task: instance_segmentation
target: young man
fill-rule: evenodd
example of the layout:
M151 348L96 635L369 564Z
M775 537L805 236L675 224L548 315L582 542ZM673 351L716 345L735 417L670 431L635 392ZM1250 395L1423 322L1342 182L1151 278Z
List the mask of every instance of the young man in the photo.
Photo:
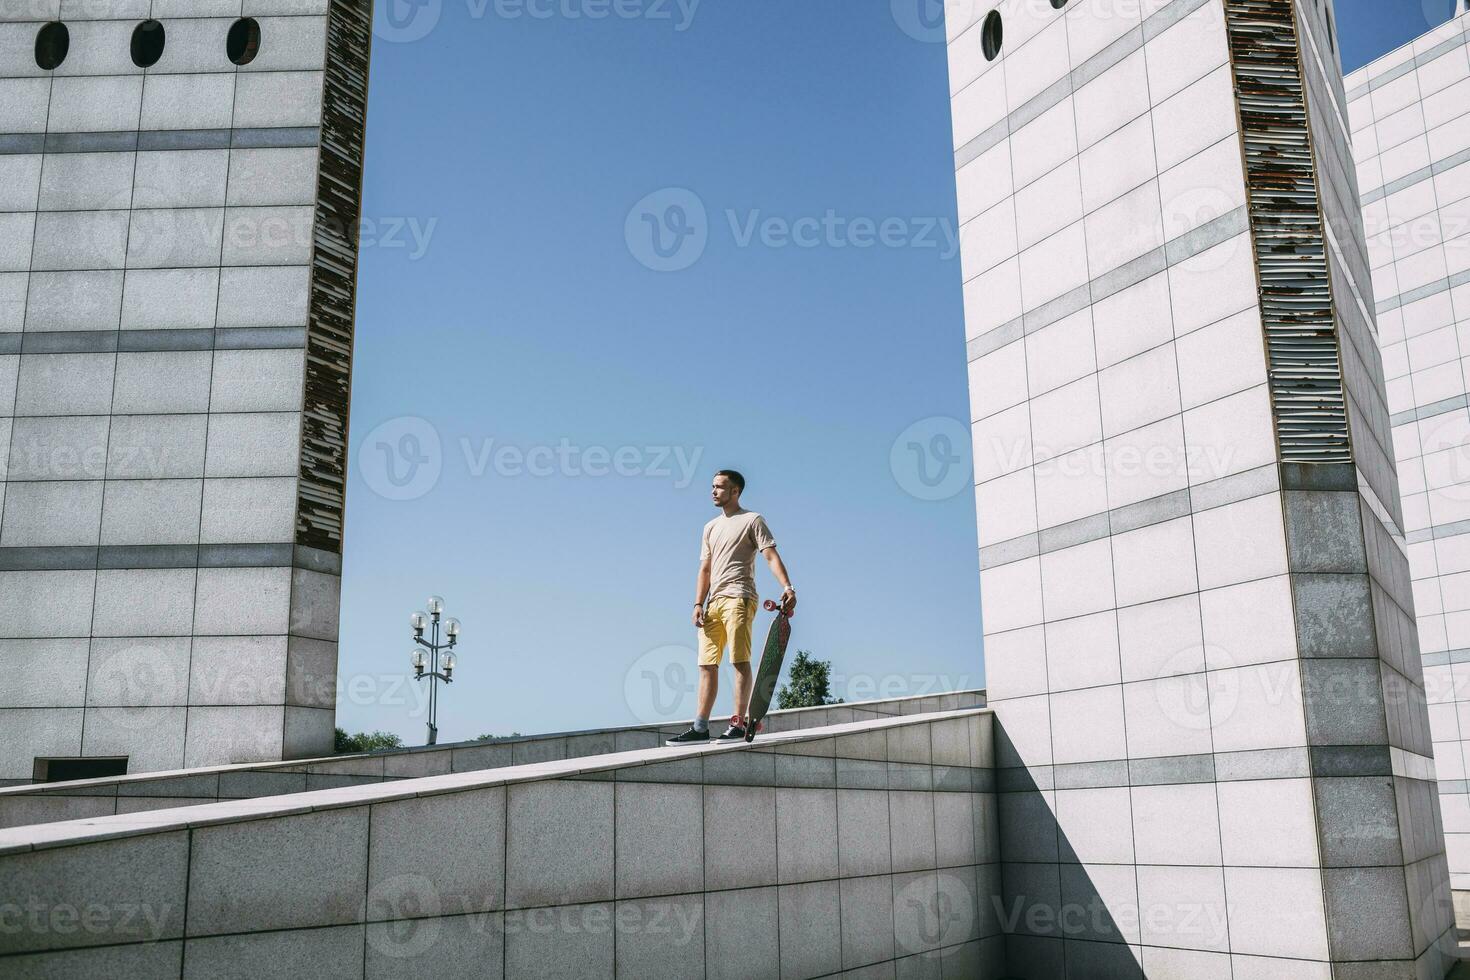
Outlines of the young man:
M707 742L710 736L708 722L717 694L719 665L727 644L731 650L731 662L736 674L734 703L736 718L719 738L725 740L744 739L743 719L751 696L752 675L750 664L753 624L758 604L758 593L753 576L756 552L764 556L783 590L781 602L789 615L795 608L797 598L773 537L762 515L742 508L739 501L746 484L742 474L733 470L720 470L712 480L712 502L723 512L704 526L692 621L699 634L699 667L698 714L691 728L668 742L674 745Z

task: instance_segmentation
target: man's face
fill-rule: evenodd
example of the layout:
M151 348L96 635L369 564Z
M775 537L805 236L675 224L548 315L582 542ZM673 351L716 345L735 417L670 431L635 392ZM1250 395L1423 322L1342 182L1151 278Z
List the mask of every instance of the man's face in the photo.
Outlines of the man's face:
M720 475L713 479L711 491L712 501L716 507L724 507L735 501L738 491L727 477Z

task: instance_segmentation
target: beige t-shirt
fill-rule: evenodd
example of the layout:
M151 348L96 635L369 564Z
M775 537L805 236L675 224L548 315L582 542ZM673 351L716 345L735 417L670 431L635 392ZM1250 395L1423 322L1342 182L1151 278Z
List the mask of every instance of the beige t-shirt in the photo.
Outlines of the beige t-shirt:
M701 561L711 560L711 581L710 598L729 597L759 598L754 578L754 560L757 553L776 546L776 541L761 514L741 509L729 517L722 513L706 524L702 538Z

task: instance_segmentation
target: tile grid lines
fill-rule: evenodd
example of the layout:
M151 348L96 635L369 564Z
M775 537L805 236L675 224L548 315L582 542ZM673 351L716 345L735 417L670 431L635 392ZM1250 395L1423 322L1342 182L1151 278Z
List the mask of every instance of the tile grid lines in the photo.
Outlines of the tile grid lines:
M706 894L702 892L674 892L637 899L612 899L573 903L566 905L501 908L490 911L444 912L436 916L423 916L406 919L376 919L365 917L359 921L303 926L294 926L258 931L185 935L166 940L139 940L131 942L102 944L84 947L88 950L116 949L160 942L178 942L186 950L191 943L235 937L317 932L328 929L362 927L365 935L372 925L410 921L470 918L492 919L514 913L533 912L548 909L583 908L593 905L616 905L626 901L638 901L675 898ZM859 964L858 970L915 959L919 957L943 959L957 954L964 946L1003 937L1004 933L998 932L990 935L939 946L933 950L896 955L890 958ZM803 882L814 884L880 878L897 878L897 874L882 875L878 874ZM754 886L750 887L711 890L716 894L767 888L779 890L779 886ZM0 954L0 964L9 959L36 955L46 951ZM949 866L955 868L980 868L986 865L974 864ZM840 969L835 973L822 976L838 976L844 972ZM943 869L925 869L936 874ZM1114 940L1093 940L1114 944ZM502 970L508 964L502 958ZM503 957L506 944L501 944ZM193 851L191 839L188 851ZM189 874L186 870L186 888ZM184 900L187 911L187 893Z
M1224 900L1225 945L1227 950L1232 948L1230 931L1228 887L1223 869L1224 861L1223 833L1221 829L1223 821L1220 815L1218 791L1212 787L1211 795L1214 803L1216 824L1216 842L1222 856L1222 870L1220 874L1221 890ZM1137 852L1139 838L1136 823L1133 792L1131 786L1128 793L1130 830L1132 834L1131 847L1134 857L1132 862L1134 873L1135 903L1142 888L1138 867ZM1122 657L1124 642L1116 611L1113 615L1119 663L1119 702L1126 705L1122 681L1125 675ZM1206 686L1206 707L1211 758L1214 754L1214 692ZM1190 522L1190 550L1196 586L1201 582L1198 550L1195 534L1194 520L1191 512ZM1171 329L1178 319L1174 303L1173 285L1166 274L1165 281L1169 303ZM1176 390L1182 391L1184 386L1180 374L1177 338L1173 345ZM1203 604L1196 601L1196 613L1201 639L1205 634ZM1127 710L1122 710L1124 751L1128 752ZM1249 170L1244 157L1242 144L1241 174L1248 177ZM1145 70L1145 85L1150 92L1148 102L1153 105L1151 83ZM1118 606L1116 587L1117 577L1114 573L1114 609ZM1231 63L1231 47L1227 37L1227 64ZM1157 147L1157 138L1154 142L1155 168L1158 172ZM1163 212L1162 187L1156 183L1159 190L1160 211ZM1243 141L1243 127L1234 135L1237 141ZM1227 13L1223 27L1228 36L1229 28L1229 19ZM1147 67L1149 53L1146 45L1142 54ZM1230 961L1230 976L1234 977L1235 968L1233 957ZM1250 197L1246 195L1246 215L1249 216ZM1207 665L1201 650L1200 665L1204 669ZM1183 415L1181 397L1181 429ZM1204 676L1208 676L1207 671L1200 671ZM1140 927L1140 944L1143 938ZM1259 303L1259 292L1255 299ZM1108 479L1105 470L1104 479ZM1191 511L1193 502L1191 497Z
M198 628L198 573L197 566L194 574L195 593L190 604L190 637L186 662L186 677L193 679L193 654L196 641L192 638ZM202 477L199 482L199 517L196 532L197 539L202 543L204 538L205 495L206 483ZM234 66L230 89L230 119L234 120L239 74L239 66ZM205 404L208 408L213 398L214 369L219 356L211 354L208 386ZM222 272L216 279L216 293L214 307L214 327L218 327L221 287L224 277ZM225 149L225 172L224 199L228 202L232 151ZM210 431L213 427L212 420L205 425L204 454L206 473L209 456ZM194 713L186 706L185 711L185 728L182 750L186 751L189 744L190 715ZM285 709L282 705L282 740L281 749L284 754L284 741ZM288 684L282 694L283 702L291 700ZM224 261L222 229L222 240L219 260L222 266ZM290 644L287 640L286 665L290 660ZM137 156L135 154L134 163L136 181ZM288 609L292 608L291 598L288 594ZM119 311L119 326L123 322ZM290 591L294 591L294 575L292 575L293 585ZM114 383L116 383L116 366L114 372ZM156 0L150 0L150 14L152 4ZM190 839L192 844L193 833L191 829ZM126 252L123 260L126 267ZM131 222L132 210L128 215ZM193 701L191 690L189 700ZM370 836L370 822L367 835ZM109 439L111 430L109 423Z
M1364 191L1361 196L1362 204L1368 206L1464 164L1470 161L1470 150L1465 148L1406 175L1384 183L1371 190ZM1436 128L1436 130L1463 119L1470 114L1470 109L1467 113L1460 115ZM1404 142L1409 142L1420 137L1415 136ZM1415 104L1420 106L1422 113L1422 104Z
M1158 35L1211 0L1169 0L1165 5L1122 36L1110 43L1079 66L1071 70L1066 77L1043 91L966 143L955 151L955 165L958 170L1008 137L1082 87L1122 61L1145 44L1146 40Z
M990 544L981 548L982 568L992 568L1133 530L1252 499L1281 490L1279 478L1268 483L1261 477L1274 477L1277 463L1268 464L1199 484L1194 484L1151 498L1110 509L1094 515ZM1148 515L1138 521L1138 514Z
M1042 667L1045 680L1045 701L1048 759L1054 759L1056 754L1054 728L1052 717L1052 702L1051 659L1047 651L1043 625ZM1021 350L1028 431L1035 431L1034 400L1031 393L1030 351L1027 344L1022 344ZM1014 183L1015 163L1015 152L1014 141L1006 140L1006 153L1008 168ZM1041 594L1040 599L1042 622L1045 623L1045 595L1041 580L1041 572L1038 567L1037 587ZM996 811L997 833L1004 841L1004 817L997 801ZM1037 495L1035 466L1030 468L1030 487L1033 505ZM1054 847L1060 852L1060 831L1053 821L1052 835ZM1016 239L1020 241L1019 218L1013 206L1012 215ZM1002 899L1006 892L1004 872L1000 877ZM1055 799L1047 801L1044 792L1042 798L1054 813ZM1008 101L1007 79L1002 75L1002 92L1007 94ZM1063 973L1065 969L1066 943L1062 944ZM1084 266L1090 261L1084 250L1083 258ZM963 165L956 154L956 169ZM1009 120L1002 120L1000 125L1009 127ZM1043 94L1056 90L1053 86L1044 90ZM1074 134L1076 125L1074 107L1073 118ZM1023 312L1025 299L1022 295Z
M1453 733L1443 733L1451 735L1450 742L1461 748L1466 737L1460 712L1456 711L1452 713L1445 712L1451 716L1451 722L1455 728ZM1417 102L1422 122L1423 102L1423 92L1416 58L1412 72L1416 93L1419 97ZM1444 585L1439 568L1439 555L1437 549L1431 549L1430 557L1434 564L1434 573L1432 577L1436 580L1442 597ZM1445 204L1440 200L1440 185L1436 182L1432 182L1429 189L1435 205L1433 214L1440 215ZM1416 387L1414 372L1410 371L1407 377L1409 387L1414 404L1419 404L1420 400L1415 391ZM1390 241L1390 249L1395 263L1408 256L1401 257L1396 243ZM1427 530L1436 539L1440 536L1438 527L1417 529L1415 537ZM1404 302L1405 294L1401 294L1388 302L1397 302L1399 306L1408 305ZM1456 277L1443 281L1439 284L1448 288L1452 288ZM1460 349L1458 334L1455 341L1457 355L1463 356L1465 352ZM1470 281L1470 272L1457 277L1466 281ZM1441 242L1439 247L1444 253L1448 251L1446 244ZM1433 173L1436 161L1431 163L1430 169ZM1433 769L1432 764L1429 768L1429 773L1433 776ZM1455 156L1467 156L1466 151ZM1436 289L1436 293L1443 292L1444 288ZM1431 738L1435 733L1431 732ZM1405 71L1406 75L1411 73Z
M1348 92L1348 101L1353 101L1433 62L1446 54L1465 46L1468 42L1462 26L1462 33L1449 38L1421 54L1417 55L1379 76L1368 78ZM1369 63L1346 77L1352 79L1367 72L1373 63ZM1387 57L1394 52L1390 52L1382 57Z
M1130 259L1067 293L1044 302L1010 321L998 325L967 341L967 358L972 361L1055 323L1081 308L1098 302L1169 269L1201 253L1239 236L1248 230L1245 207L1241 207L1184 233L1160 247Z
M319 144L320 127L239 127L216 129L168 129L125 131L101 131L13 133L0 134L0 155L12 155L46 153L137 152L228 149L258 149L315 147Z
M84 677L90 681L92 675L91 666L94 642L91 638L97 627L97 613L98 575L93 571L91 605L89 612L87 652ZM131 236L132 211L137 175L136 154L133 159L127 194L129 206L124 225L124 242ZM87 735L88 721L93 712L84 702L81 713L78 755L85 754L88 744ZM108 416L110 417L116 402L116 377L117 355L114 351L113 358L113 385L109 395ZM103 487L103 501L99 507L99 514L96 544L100 549L105 505L105 481ZM103 439L104 459L110 458L112 429L110 421ZM55 93L54 77L48 90L48 104L47 129L50 124L51 100ZM33 230L32 253L29 265L32 269L35 264L36 235ZM120 324L123 311L123 298L119 295L117 305L117 316ZM142 118L142 105L140 97L135 126L140 126ZM46 158L43 153L40 180L44 185ZM194 610L191 603L190 616L191 630L194 620ZM180 743L179 750L179 760L182 765L183 747ZM3 517L0 517L0 532L3 532ZM18 409L19 385L17 375L17 405ZM149 0L149 10L151 15L153 0ZM22 322L22 333L26 327ZM126 266L126 257L122 265Z
M5 457L7 468L14 449L15 437L13 421L10 431L7 435L6 453ZM52 91L55 79L48 81L47 92L47 110L46 125L49 125ZM9 409L9 414L12 418L19 403L19 387L18 382ZM0 481L0 530L3 530L3 498L5 494L5 483ZM28 274L23 298L24 308L28 309L30 278ZM33 236L27 262L28 267L35 260L35 241ZM84 675L90 678L90 639L88 645L88 659ZM81 754L82 734L79 733L77 744L77 754ZM38 172L37 179L37 190L38 196L41 176ZM95 576L94 574L93 601L95 606ZM85 709L82 720L85 725ZM20 327L24 331L24 321ZM42 170L45 161L42 157Z

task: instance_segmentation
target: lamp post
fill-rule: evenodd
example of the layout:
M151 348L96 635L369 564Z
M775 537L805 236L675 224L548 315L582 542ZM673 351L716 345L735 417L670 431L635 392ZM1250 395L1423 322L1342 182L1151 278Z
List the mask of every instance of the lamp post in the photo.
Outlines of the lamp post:
M429 679L430 689L427 745L437 744L437 681L451 683L456 660L453 650L459 638L462 627L456 618L443 619L442 625L446 639L442 644L440 639L443 599L437 595L429 597L426 604L427 612L417 611L410 616L416 647L410 652L416 680ZM430 633L428 640L424 635L427 628Z

